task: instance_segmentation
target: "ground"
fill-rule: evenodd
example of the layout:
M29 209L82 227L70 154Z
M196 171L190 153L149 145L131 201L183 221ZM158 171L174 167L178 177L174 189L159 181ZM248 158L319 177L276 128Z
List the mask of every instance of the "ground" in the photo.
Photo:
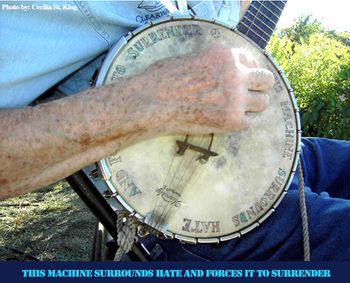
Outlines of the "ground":
M22 260L59 261L85 261L90 260L92 243L96 219L66 182L61 181L55 184L32 193L9 199L0 202L0 260Z

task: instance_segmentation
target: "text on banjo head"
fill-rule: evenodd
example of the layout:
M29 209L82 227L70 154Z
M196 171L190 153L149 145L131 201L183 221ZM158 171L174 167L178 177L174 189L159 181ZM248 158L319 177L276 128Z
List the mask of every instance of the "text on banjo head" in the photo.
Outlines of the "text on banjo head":
M245 48L256 57L262 67L271 71L275 78L275 85L268 93L271 102L270 107L258 115L254 115L253 122L249 129L241 132L200 136L168 136L152 139L126 148L100 162L100 167L110 189L121 203L142 222L170 236L195 242L215 242L228 240L246 233L259 225L273 212L282 199L294 174L299 150L300 128L298 110L288 84L274 61L252 43L230 28L207 20L186 18L166 20L145 27L130 35L113 51L106 69L101 71L100 84L109 84L146 71L149 66L158 61L191 53L218 43L238 48Z

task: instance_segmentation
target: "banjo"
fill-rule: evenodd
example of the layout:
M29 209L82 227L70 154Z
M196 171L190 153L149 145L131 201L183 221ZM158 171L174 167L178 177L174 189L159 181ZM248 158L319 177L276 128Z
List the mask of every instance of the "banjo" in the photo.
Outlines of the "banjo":
M130 76L135 76L143 72L156 61L197 51L218 43L246 49L256 57L261 67L270 70L275 78L275 85L268 93L271 103L265 111L256 115L250 128L244 131L221 134L210 134L202 136L167 136L153 139L130 146L98 162L98 167L113 197L144 227L150 227L166 237L173 238L192 243L216 243L229 240L245 234L257 227L274 212L286 193L294 174L298 161L300 149L301 129L297 105L291 87L273 58L263 50L285 5L285 1L253 1L240 23L233 27L220 22L192 15L174 16L151 22L137 29L120 40L108 54L99 74L96 85L99 86L118 82Z

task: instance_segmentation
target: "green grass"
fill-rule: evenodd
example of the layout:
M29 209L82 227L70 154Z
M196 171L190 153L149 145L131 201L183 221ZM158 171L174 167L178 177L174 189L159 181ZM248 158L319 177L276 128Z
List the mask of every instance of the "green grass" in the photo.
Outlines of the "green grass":
M82 261L89 260L94 230L96 219L66 182L62 181L38 191L0 202L0 260L7 260L11 259L22 260L31 260L31 256L42 261Z

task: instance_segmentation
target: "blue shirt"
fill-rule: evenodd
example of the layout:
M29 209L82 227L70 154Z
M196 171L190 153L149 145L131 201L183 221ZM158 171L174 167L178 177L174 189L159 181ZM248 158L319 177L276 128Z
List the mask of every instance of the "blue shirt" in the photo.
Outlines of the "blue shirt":
M60 90L69 95L85 89L89 87L89 81L97 67L101 64L101 58L96 58L115 44L121 37L150 20L154 20L168 15L168 11L160 1L142 1L137 1L23 1L13 1L1 2L0 13L0 108L11 108L24 106L29 104L52 86L59 85ZM227 1L217 0L205 1L188 1L188 3L198 15L210 18L215 18L232 25L238 21L240 3L236 1Z

